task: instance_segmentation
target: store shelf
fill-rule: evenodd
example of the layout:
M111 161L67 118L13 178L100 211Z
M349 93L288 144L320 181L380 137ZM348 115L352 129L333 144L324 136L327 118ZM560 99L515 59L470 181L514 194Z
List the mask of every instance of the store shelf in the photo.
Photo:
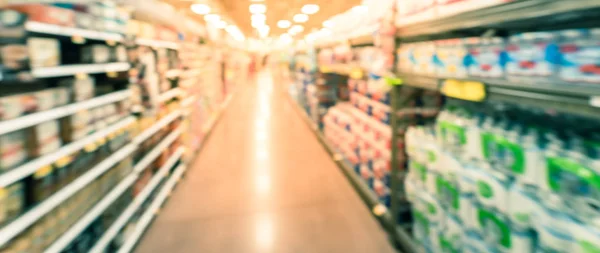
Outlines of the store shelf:
M181 106L184 108L186 108L192 105L197 99L195 95L191 95L193 96L188 97L181 102Z
M397 74L403 81L404 85L432 90L441 90L442 85L445 80L474 81L484 84L487 94L486 101L507 102L517 104L523 106L531 106L556 111L574 114L592 118L600 118L599 108L600 89L597 85L581 83L569 83L517 80L470 78L466 79L430 77L404 74Z
M159 101L162 103L173 99L179 96L183 93L181 89L179 88L174 88L170 90L163 93L159 96Z
M131 187L138 177L138 174L131 174L124 179L116 186L99 202L91 209L78 221L64 233L51 245L43 252L48 253L61 253L66 247L70 245L73 240L93 222L129 188Z
M92 30L61 26L50 24L32 21L28 21L25 25L25 30L29 32L45 34L61 36L72 37L79 37L87 39L97 40L101 40L119 42L123 40L123 35L117 33L105 32L96 31Z
M180 165L174 172L173 174L164 185L151 204L140 218L137 223L133 231L122 246L117 252L120 253L128 253L132 251L139 241L143 234L150 224L157 213L158 209L163 205L169 195L173 190L176 184L182 176L186 168L185 165Z
M45 200L17 218L17 219L0 229L0 247L4 246L9 241L18 235L45 215L59 205L96 179L115 165L133 153L136 148L135 144L129 144L108 157L71 183L66 186Z
M79 74L93 74L100 73L119 72L126 71L130 69L130 64L126 62L119 62L115 63L86 64L64 65L53 67L43 67L33 68L31 72L33 77L38 78L58 77L65 76L73 76Z
M144 170L154 161L158 158L163 151L167 148L180 136L183 131L183 126L180 126L177 130L173 131L148 153L147 153L145 157L140 160L134 167L134 172L140 172Z
M419 252L416 248L410 236L403 230L396 230L396 226L390 212L385 206L380 204L379 200L375 193L371 190L361 177L359 177L351 167L351 166L328 142L316 125L296 102L292 97L288 97L288 99L291 104L313 131L318 140L325 148L328 153L349 180L355 189L372 212L374 216L378 219L388 232L394 236L396 241L401 244L403 251L401 252L414 253Z
M349 42L350 46L354 47L363 46L370 46L374 45L374 38L372 34L368 34L354 38L349 39Z
M123 90L88 100L67 105L44 111L38 112L9 120L0 121L0 135L1 135L32 126L48 121L64 117L75 113L81 110L85 110L96 107L125 100L130 97L131 91L129 90Z
M160 130L172 122L176 119L181 116L181 110L177 110L172 112L168 115L164 117L157 122L149 128L145 130L140 134L133 139L133 143L140 144L146 140Z
M165 73L165 77L169 79L173 79L177 78L181 75L182 71L183 70L177 69L171 69Z
M90 251L90 253L101 253L115 237L118 233L125 225L129 221L133 215L145 201L160 183L164 177L168 174L170 170L182 156L184 152L184 148L180 147L159 170L152 178L140 193L136 197L132 202L115 221L106 231Z
M545 25L558 24L567 24L572 21L577 20L585 20L589 17L594 17L600 8L600 1L594 0L577 0L575 4L573 1L555 0L516 0L508 3L458 14L429 21L421 22L416 24L399 27L397 32L397 36L404 38L446 33L466 30L476 28L509 28L513 27L516 29L535 28Z
M62 158L82 149L87 145L95 142L99 139L103 138L136 121L135 118L130 116L106 128L92 134L84 138L68 144L62 147L56 151L32 160L20 166L10 170L0 175L0 188L8 186L34 173L39 169L43 167L51 164Z
M175 42L158 40L141 38L139 38L135 40L137 45L146 46L156 48L165 48L169 49L178 50L179 48L179 43Z

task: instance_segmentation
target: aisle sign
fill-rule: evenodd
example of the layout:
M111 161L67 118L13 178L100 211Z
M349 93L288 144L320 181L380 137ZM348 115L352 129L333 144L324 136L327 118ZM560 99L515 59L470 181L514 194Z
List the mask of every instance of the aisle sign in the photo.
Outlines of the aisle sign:
M483 101L486 97L485 85L481 82L469 81L462 81L451 79L443 81L441 89L442 94L446 95L446 96L460 99L470 101L479 102Z

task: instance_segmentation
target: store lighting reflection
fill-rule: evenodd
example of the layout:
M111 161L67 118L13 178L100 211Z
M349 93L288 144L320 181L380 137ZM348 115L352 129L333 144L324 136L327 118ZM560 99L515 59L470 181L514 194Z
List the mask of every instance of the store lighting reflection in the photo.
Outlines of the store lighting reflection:
M256 189L258 194L261 195L265 195L269 193L271 188L271 180L269 175L267 174L263 174L256 176L255 183Z
M256 228L256 239L257 245L262 251L270 249L273 245L274 239L274 232L273 223L270 214L261 214L257 221Z

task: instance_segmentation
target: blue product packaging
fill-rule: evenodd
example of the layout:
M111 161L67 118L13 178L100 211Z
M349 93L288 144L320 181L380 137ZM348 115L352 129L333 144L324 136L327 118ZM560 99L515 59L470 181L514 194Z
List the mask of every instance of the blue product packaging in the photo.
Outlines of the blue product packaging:
M561 56L559 76L563 80L573 82L577 82L600 83L600 29L596 28L597 29L589 29L568 30L560 32L560 47Z
M505 77L504 76L506 61L506 55L504 42L503 38L496 37L492 38L474 38L466 39L466 43L469 53L465 61L465 65L468 66L468 72L469 76L474 77L499 78Z
M467 49L465 46L465 42L461 39L451 39L447 40L441 40L435 42L436 46L436 52L434 58L435 66L437 75L443 77L453 77L462 78L467 76L467 67L465 64L465 59L467 56Z
M550 79L555 72L560 60L560 54L555 33L551 32L535 32L533 33L527 33L511 36L506 47L507 59L506 68L507 78L522 77L541 77Z

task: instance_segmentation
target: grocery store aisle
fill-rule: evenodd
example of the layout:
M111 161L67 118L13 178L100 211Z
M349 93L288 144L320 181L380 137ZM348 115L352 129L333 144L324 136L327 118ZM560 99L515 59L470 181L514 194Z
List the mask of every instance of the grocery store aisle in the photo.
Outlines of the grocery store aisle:
M261 72L256 83L249 85L242 85L192 167L188 171L186 177L176 189L138 247L136 252L167 252L171 253L184 252L275 252L279 253L296 252L394 252L386 237L385 233L343 175L283 94L283 87L275 87L269 72Z

